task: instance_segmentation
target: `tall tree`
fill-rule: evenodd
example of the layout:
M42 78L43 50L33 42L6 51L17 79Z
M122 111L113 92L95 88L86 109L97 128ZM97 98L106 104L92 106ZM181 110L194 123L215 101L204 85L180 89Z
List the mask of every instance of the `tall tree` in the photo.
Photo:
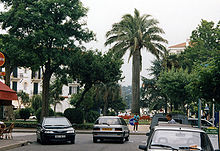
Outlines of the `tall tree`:
M157 57L159 57L160 53L166 49L161 43L166 43L167 41L159 35L165 33L162 29L157 26L159 22L151 17L150 15L140 15L139 11L136 8L134 11L134 16L127 14L123 16L121 21L117 23L113 24L112 29L108 31L106 35L107 39L105 45L114 44L110 50L122 57L127 51L130 51L129 60L132 56L132 109L132 113L140 113L140 107L139 103L140 99L140 73L142 66L141 62L142 64L141 50L145 48L148 51Z
M80 48L80 43L90 41L93 37L93 33L91 32L85 27L86 23L83 19L86 15L87 9L83 7L82 3L78 0L34 0L30 1L12 0L1 0L8 9L0 14L0 23L2 24L2 28L6 30L11 35L17 38L20 49L25 51L30 52L36 55L32 60L35 64L43 69L42 111L42 116L48 116L49 108L49 85L52 74L58 72L62 64L65 64L65 61L68 62L68 59L74 59L74 56L70 56L70 51L75 51Z

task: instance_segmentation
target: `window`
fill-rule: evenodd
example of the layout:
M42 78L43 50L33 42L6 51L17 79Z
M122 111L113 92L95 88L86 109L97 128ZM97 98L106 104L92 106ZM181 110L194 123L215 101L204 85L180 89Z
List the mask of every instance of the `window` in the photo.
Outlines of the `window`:
M18 76L18 68L16 67L13 72L13 77L17 78Z
M34 87L33 94L38 94L38 83L34 83Z
M15 91L17 91L17 82L12 82L12 89Z
M69 86L69 95L76 94L77 94L77 87L73 86Z
M24 90L27 90L27 82L25 82L24 85Z
M20 73L20 78L23 79L23 73Z

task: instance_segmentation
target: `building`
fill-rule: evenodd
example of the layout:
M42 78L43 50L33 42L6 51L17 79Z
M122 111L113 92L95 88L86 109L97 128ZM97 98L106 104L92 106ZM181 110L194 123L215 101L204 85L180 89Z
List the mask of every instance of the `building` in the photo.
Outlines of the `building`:
M171 54L176 54L180 53L184 51L186 47L190 45L189 39L187 39L186 42L178 44L168 47L168 49L169 49Z
M38 71L34 72L28 68L26 68L20 67L22 68L17 68L12 72L11 77L11 82L10 84L11 88L17 92L22 91L29 94L30 97L34 96L32 95L40 94L42 91L42 71L39 69ZM78 83L74 82L73 83L69 83L66 87L66 85L64 85L62 91L62 95L65 99L59 104L57 104L56 108L56 112L64 112L67 108L71 107L70 102L69 104L69 99L73 93L74 94L77 93L77 89L79 85ZM14 108L19 108L19 101L21 100L15 100L17 101L13 101ZM24 107L22 104L21 107Z

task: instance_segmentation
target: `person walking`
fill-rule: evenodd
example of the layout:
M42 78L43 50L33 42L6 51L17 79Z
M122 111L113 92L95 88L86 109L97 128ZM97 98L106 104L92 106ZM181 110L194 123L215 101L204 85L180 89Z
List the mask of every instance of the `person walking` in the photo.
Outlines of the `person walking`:
M134 127L133 131L135 132L136 131L137 133L138 129L139 121L140 118L138 114L136 113L134 117Z
M176 124L175 120L173 118L172 120L172 115L171 114L167 114L166 117L168 121L168 124Z

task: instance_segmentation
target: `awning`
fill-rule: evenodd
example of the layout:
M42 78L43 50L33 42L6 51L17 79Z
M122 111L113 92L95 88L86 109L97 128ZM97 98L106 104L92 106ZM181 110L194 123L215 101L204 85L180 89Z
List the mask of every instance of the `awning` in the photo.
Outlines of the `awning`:
M8 105L11 104L11 100L18 100L16 92L8 87L8 86L0 81L0 104L4 105Z

